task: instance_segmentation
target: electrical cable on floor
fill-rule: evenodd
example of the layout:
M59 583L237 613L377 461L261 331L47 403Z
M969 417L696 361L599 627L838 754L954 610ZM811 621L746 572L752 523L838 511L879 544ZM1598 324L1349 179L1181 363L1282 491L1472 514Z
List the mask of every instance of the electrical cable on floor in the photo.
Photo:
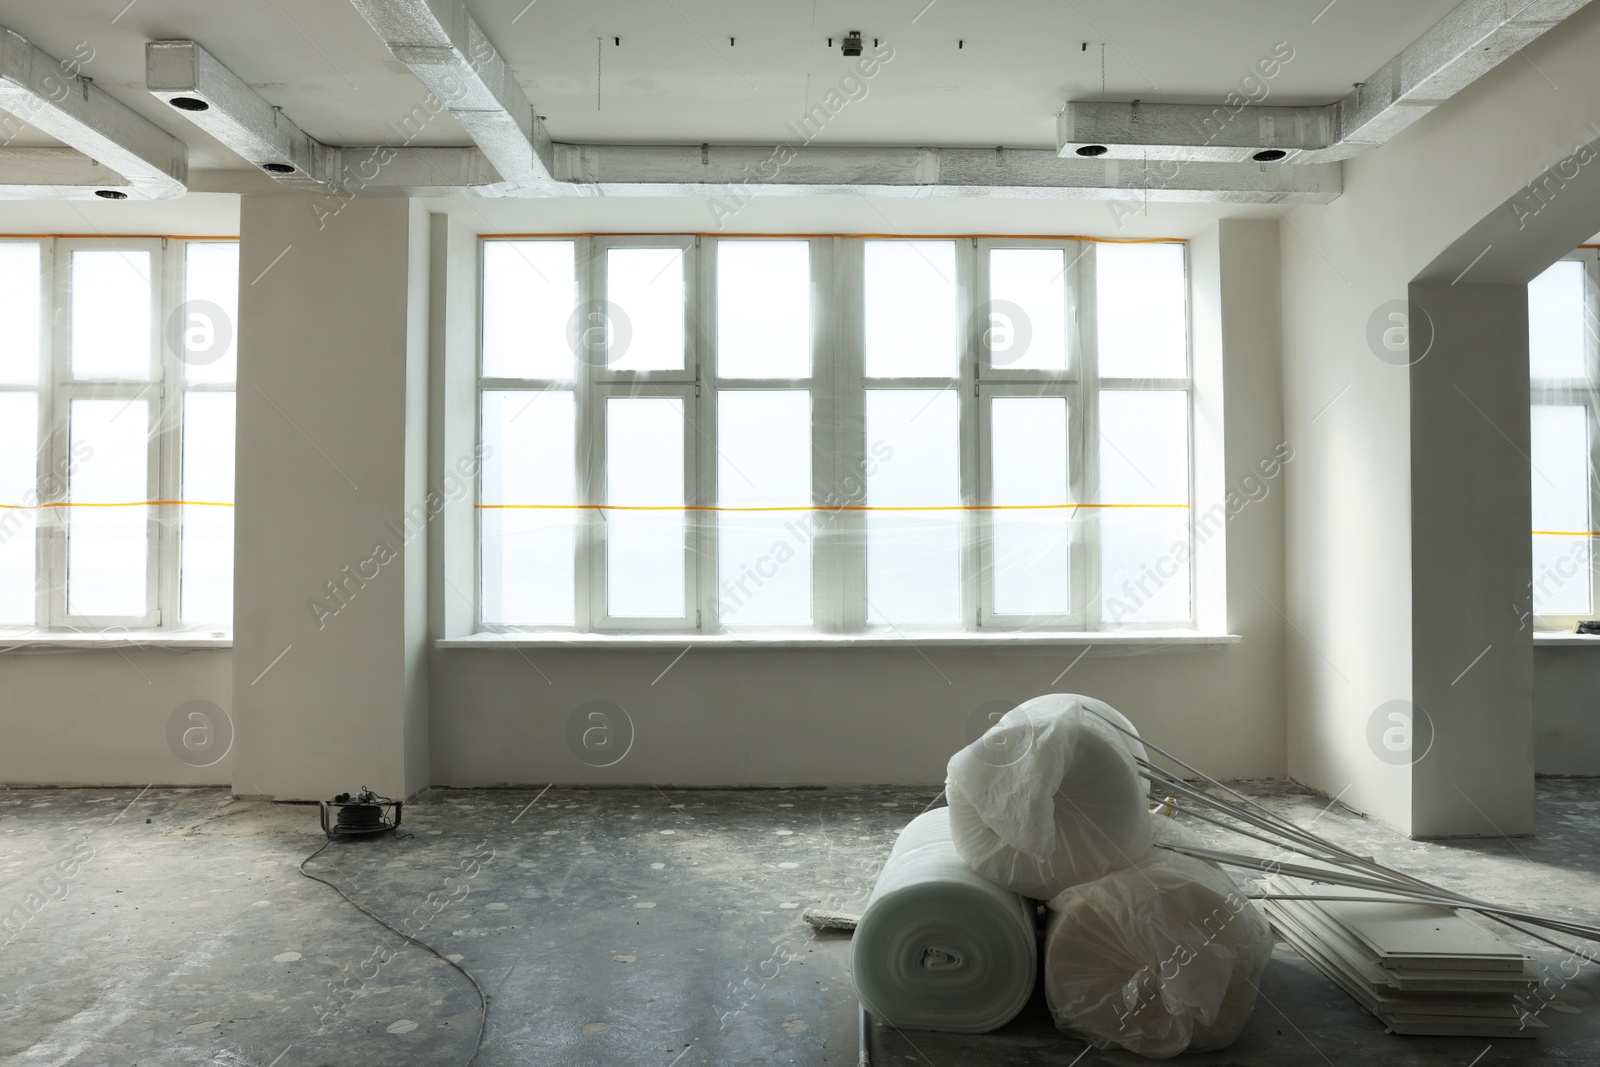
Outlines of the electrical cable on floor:
M480 1025L472 1053L464 1067L471 1067L476 1061L482 1045L487 1023L487 996L473 975L455 961L451 960L432 946L401 930L351 897L335 883L306 871L305 865L331 845L335 839L331 838L301 861L298 867L299 873L308 878L333 888L348 903L397 936L425 950L462 974L470 983L480 999Z

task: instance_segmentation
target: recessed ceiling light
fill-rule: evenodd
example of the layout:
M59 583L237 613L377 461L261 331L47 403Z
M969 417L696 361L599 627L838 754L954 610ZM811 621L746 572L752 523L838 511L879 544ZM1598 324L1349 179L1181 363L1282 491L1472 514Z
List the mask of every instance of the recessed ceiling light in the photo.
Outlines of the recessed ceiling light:
M95 191L95 196L110 200L122 200L127 199L127 194L117 190L104 189Z
M1268 162L1281 160L1287 155L1286 151L1277 149L1266 149L1256 152L1252 157L1252 159L1259 162Z
M1076 149L1076 154L1080 156L1091 157L1101 156L1107 153L1108 149L1105 145L1086 145Z
M293 165L275 162L263 164L262 169L270 173L277 174L289 174L293 173L297 170Z

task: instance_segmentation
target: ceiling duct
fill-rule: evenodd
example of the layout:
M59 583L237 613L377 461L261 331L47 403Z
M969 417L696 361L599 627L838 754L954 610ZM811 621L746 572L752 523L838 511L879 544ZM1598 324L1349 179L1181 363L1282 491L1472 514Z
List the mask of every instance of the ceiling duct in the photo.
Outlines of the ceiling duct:
M147 87L155 96L286 186L336 195L473 196L716 196L734 205L754 196L864 195L906 197L1086 198L1142 202L1327 203L1341 193L1340 167L1264 168L1256 164L1204 164L1182 168L1172 175L1114 160L1064 159L1047 149L958 149L839 146L758 147L546 144L548 155L535 150L536 135L517 144L506 132L515 115L502 122L481 114L465 123L469 133L484 139L474 148L336 147L313 139L193 41L160 41L147 45ZM435 72L451 62L435 54L427 69ZM507 180L498 166L522 170L520 180ZM484 102L478 89L453 98Z
M180 197L187 191L187 146L96 87L90 79L68 73L68 67L9 29L0 28L0 109L70 147L0 147L0 200L67 199L159 200ZM14 123L5 123L4 139L8 140L18 131Z
M1162 175L1153 168L1113 160L1065 159L1048 150L812 146L794 148L789 163L776 167L773 160L785 158L770 147L583 145L557 144L557 178L590 186L604 196L721 196L736 202L750 196L870 195L884 197L1002 197L1014 199L1062 198L1162 202L1252 203L1328 203L1340 194L1342 174L1338 164L1307 168L1263 168L1257 164L1195 164Z
M466 131L506 183L534 194L551 193L554 147L532 105L504 61L466 9L464 0L352 0L354 5L399 61L403 62Z
M1383 144L1587 4L1590 0L1466 0L1341 100L1322 106L1278 106L1247 103L1236 93L1222 106L1089 101L1068 102L1058 116L1059 155L1132 160L1214 162L1279 161L1287 163L1321 164L1353 157ZM1262 76L1255 81L1264 88L1271 84Z
M482 195L503 195L504 185L479 149L390 146L345 147L326 145L306 133L192 40L150 41L146 47L146 89L243 158L288 187L346 197L360 193L423 196L480 190Z

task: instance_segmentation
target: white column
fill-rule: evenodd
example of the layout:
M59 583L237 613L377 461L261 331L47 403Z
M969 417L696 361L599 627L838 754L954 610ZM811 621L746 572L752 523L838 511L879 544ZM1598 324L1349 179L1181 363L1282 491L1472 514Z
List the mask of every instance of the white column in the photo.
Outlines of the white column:
M1527 835L1534 831L1531 629L1515 606L1526 602L1531 571L1527 290L1524 284L1411 284L1410 288L1411 572L1413 691L1412 832L1413 837Z
M300 195L247 195L242 199L234 675L234 791L240 795L313 800L365 786L396 798L428 784L426 639L428 223L424 211L404 198L338 200Z

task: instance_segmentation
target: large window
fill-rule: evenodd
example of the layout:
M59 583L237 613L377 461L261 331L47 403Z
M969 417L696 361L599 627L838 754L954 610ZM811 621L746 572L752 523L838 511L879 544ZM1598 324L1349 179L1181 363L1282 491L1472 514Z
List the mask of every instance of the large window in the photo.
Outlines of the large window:
M1600 337L1596 331L1596 257L1593 249L1583 249L1559 261L1529 284L1529 347L1531 384L1530 441L1532 517L1532 611L1540 628L1572 630L1578 619L1595 617L1597 578L1593 549L1599 501L1594 490L1600 419L1596 385L1600 380Z
M232 615L232 528L237 244L223 241L58 238L47 240L0 239L0 448L0 628L8 631L231 630Z
M694 236L483 240L479 419L486 456L480 483L480 624L484 629L694 633L1051 630L1192 627L1191 403L1184 245L1007 239L698 238Z

